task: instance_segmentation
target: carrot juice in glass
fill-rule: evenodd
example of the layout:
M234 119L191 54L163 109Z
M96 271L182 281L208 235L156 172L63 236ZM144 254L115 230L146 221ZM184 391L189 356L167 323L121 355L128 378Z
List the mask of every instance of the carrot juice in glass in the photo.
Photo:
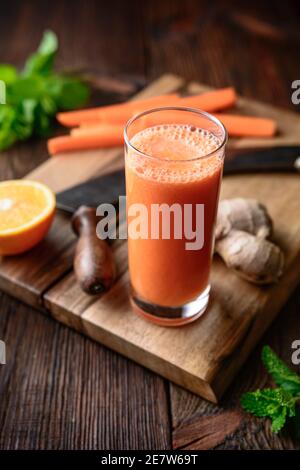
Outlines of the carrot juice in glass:
M206 309L209 299L210 284L209 279L213 250L215 225L223 166L224 152L227 135L224 126L213 116L195 109L170 107L153 109L137 115L128 122L125 128L125 155L129 268L131 288L131 301L135 311L150 320L162 325L171 326L183 325L197 319Z

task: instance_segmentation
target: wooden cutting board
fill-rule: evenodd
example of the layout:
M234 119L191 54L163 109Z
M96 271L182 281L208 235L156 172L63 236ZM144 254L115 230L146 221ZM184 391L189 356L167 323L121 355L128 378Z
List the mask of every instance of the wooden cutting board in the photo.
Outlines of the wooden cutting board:
M128 278L126 241L116 241L113 246L118 268L118 279L111 291L100 297L89 297L81 291L76 282L72 268L72 262L75 238L71 230L68 216L58 212L49 235L41 244L28 253L18 257L4 258L0 261L0 288L67 325L213 402L217 402L261 336L280 310L299 281L300 267L300 180L297 174L266 174L262 175L242 175L225 177L222 186L222 197L254 197L266 204L275 223L275 238L285 252L286 262L284 274L279 284L269 287L257 287L242 280L224 266L220 259L214 258L212 273L212 292L210 305L205 315L193 324L180 328L169 329L150 324L132 313L128 300ZM66 155L50 159L31 173L29 177L46 183L57 191L92 177L123 166L123 152L121 148ZM238 106L243 113L275 117L279 124L280 132L276 139L262 140L250 139L230 140L229 147L234 148L292 144L300 145L300 117L293 113L241 98ZM168 75L160 78L138 95L145 97L184 89L189 92L198 92L206 87L194 83L186 86L181 78Z

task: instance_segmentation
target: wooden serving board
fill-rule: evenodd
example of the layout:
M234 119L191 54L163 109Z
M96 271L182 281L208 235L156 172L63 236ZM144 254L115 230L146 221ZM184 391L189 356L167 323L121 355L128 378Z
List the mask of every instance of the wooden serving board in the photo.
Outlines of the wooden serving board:
M286 262L284 275L278 284L270 287L257 287L242 280L224 266L220 259L214 258L212 273L212 292L210 305L206 313L196 323L180 328L165 328L150 324L132 313L128 299L127 247L125 241L116 241L113 246L118 267L118 279L111 291L99 297L90 297L82 292L76 282L72 268L72 261L75 239L67 216L58 212L53 226L47 238L33 250L21 256L2 259L0 263L0 288L23 301L45 312L65 324L213 402L217 402L261 336L280 310L299 281L300 265L300 206L299 202L300 180L297 174L265 174L261 175L242 175L225 177L222 186L222 197L254 197L266 204L275 223L275 238L285 252ZM51 159L36 169L28 177L44 182L57 191L92 177L123 166L123 149L112 149L65 155ZM300 144L300 117L293 113L241 98L239 104L241 112L275 117L279 123L280 135L268 141L269 145ZM143 97L171 92L184 87L184 81L178 77L168 75L162 77L140 93ZM265 146L266 140L241 139L228 142L231 148ZM205 87L193 83L184 88L190 92L197 92Z

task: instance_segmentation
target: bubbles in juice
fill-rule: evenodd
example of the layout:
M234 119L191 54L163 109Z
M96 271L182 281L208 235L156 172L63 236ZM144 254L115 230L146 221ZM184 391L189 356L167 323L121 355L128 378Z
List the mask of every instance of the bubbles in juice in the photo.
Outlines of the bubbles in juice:
M201 179L210 175L219 170L222 164L222 151L219 156L217 151L221 144L220 139L209 131L194 126L179 124L169 124L150 127L138 133L132 138L131 143L133 147L145 155L130 150L128 157L127 164L134 172L148 179L157 180L161 182L183 182L189 182Z

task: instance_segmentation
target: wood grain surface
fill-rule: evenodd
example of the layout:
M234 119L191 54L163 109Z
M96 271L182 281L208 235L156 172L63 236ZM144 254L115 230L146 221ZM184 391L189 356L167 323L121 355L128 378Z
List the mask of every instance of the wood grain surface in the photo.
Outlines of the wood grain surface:
M95 448L126 449L141 448L164 449L173 446L190 448L245 449L284 449L299 448L299 444L291 438L289 430L276 436L271 433L270 424L245 415L240 418L239 397L243 391L270 384L259 359L262 344L269 344L290 364L291 342L300 337L299 313L300 301L298 288L224 397L220 407L210 404L85 338L1 294L0 337L6 341L8 358L6 366L0 366L0 448ZM291 82L299 77L299 6L297 2L273 2L272 9L261 1L238 5L234 2L179 1L147 2L119 2L106 2L87 1L83 9L81 1L72 1L72 17L68 2L5 2L0 19L0 60L21 65L25 56L34 49L45 27L57 30L61 44L58 67L89 69L100 76L113 76L113 93L104 81L105 91L99 93L98 100L104 103L118 99L116 91L119 80L127 82L129 77L138 88L146 77L149 81L165 72L181 74L188 80L200 81L216 87L234 84L242 95L295 110L290 100ZM46 153L44 142L36 141L18 146L0 156L0 174L2 179L23 176L44 160ZM215 417L206 437L207 417ZM222 418L231 421L229 425L222 424ZM125 97L122 85L119 96Z

